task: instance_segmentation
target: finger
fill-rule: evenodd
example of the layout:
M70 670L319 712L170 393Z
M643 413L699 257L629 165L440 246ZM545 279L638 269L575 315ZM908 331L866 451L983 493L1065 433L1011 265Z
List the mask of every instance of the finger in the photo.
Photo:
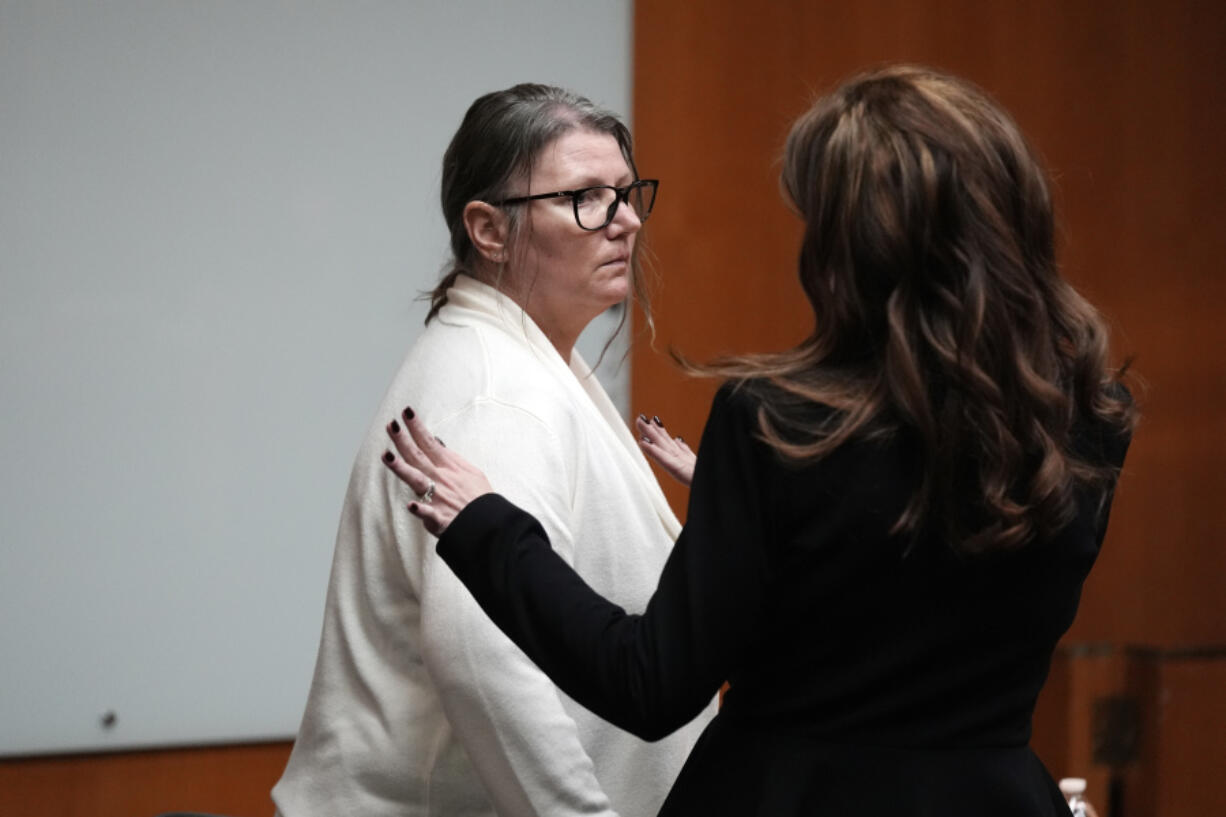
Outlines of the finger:
M635 422L636 430L639 435L639 439L642 444L649 445L660 445L664 440L660 433L660 428L656 426L648 420L643 415L639 415Z
M677 438L670 435L665 427L657 425L653 422L646 424L640 424L640 429L642 433L642 439L662 454L680 458L686 457L686 451Z
M641 437L645 437L651 442L655 444L661 444L671 439L661 423L658 422L658 417L649 420L645 415L640 415L636 420L636 428Z
M432 463L437 464L445 452L445 448L436 437L429 432L421 418L411 407L406 407L401 414L414 442L421 451Z
M665 425L658 416L653 416L649 419L644 415L640 414L637 419L638 426L645 431L654 433L659 436L668 436Z
M446 529L446 524L443 522L438 510L431 505L413 502L409 504L408 509L411 513L422 521L428 532L438 537Z
M434 476L434 466L430 459L422 452L413 438L397 419L393 419L386 427L387 433L399 455L408 463L429 476Z
M382 462L390 470L415 493L419 495L424 494L429 488L431 481L422 471L414 467L395 455L390 451L386 451L382 458Z

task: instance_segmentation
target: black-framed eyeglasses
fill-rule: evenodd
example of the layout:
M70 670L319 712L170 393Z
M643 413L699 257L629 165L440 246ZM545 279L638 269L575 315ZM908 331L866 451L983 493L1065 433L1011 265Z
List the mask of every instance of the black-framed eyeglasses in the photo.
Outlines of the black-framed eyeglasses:
M645 222L653 207L659 182L655 179L641 179L623 187L601 185L571 190L508 198L494 203L499 206L523 203L535 200L565 197L571 197L576 222L579 227L587 231L601 230L613 220L620 204L625 203L630 207L641 222Z

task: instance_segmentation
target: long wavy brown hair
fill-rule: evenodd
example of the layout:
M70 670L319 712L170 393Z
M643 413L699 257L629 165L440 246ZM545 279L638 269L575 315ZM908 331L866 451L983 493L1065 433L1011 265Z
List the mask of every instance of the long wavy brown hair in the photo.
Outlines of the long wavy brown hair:
M795 460L820 459L851 440L907 434L919 442L922 466L917 488L893 530L908 536L932 531L964 554L1014 548L1055 533L1073 518L1078 486L1103 486L1115 476L1112 468L1076 452L1073 429L1083 423L1105 424L1107 432L1129 433L1136 420L1133 404L1108 367L1107 331L1099 313L1060 276L1056 263L1053 210L1045 173L1013 120L983 92L965 81L922 68L898 65L854 78L818 102L794 124L786 143L781 185L806 224L798 265L801 283L815 313L815 330L802 344L784 353L727 358L700 371L773 384L777 399L763 401L759 414L761 437L780 453ZM789 409L814 403L834 409L817 428L812 413Z

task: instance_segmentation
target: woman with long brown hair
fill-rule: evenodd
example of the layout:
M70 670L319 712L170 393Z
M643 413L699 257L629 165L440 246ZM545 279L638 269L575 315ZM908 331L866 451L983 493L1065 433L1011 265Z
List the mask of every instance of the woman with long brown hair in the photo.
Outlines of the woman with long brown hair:
M569 695L614 723L651 740L688 721L725 679L731 683L723 708L695 747L661 814L1067 815L1056 785L1028 746L1033 708L1057 642L1073 621L1083 583L1096 557L1135 418L1132 401L1109 366L1102 318L1057 272L1051 201L1044 172L1013 121L987 95L963 80L905 65L857 77L817 103L795 123L787 142L782 185L806 226L797 266L816 321L811 337L788 353L727 359L705 370L729 378L715 398L694 467L687 522L644 615L628 615L593 592L554 553L537 521L491 490L481 473L431 438L419 422L395 431L391 469L421 496L409 509L440 537L438 551L497 624ZM687 476L685 450L670 448L671 471ZM659 426L646 438L647 449L664 451L668 440Z

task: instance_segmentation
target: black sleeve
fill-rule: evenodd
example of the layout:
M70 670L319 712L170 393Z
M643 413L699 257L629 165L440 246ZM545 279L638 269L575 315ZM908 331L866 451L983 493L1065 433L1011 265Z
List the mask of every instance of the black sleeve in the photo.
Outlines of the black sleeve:
M751 437L756 426L752 405L725 385L717 395L700 444L686 524L666 564L657 588L643 615L632 615L598 595L551 549L545 533L535 519L495 493L476 499L456 517L439 541L438 551L495 623L567 694L601 717L645 739L656 741L687 723L704 708L743 655L760 620L768 579L761 477L762 447Z

